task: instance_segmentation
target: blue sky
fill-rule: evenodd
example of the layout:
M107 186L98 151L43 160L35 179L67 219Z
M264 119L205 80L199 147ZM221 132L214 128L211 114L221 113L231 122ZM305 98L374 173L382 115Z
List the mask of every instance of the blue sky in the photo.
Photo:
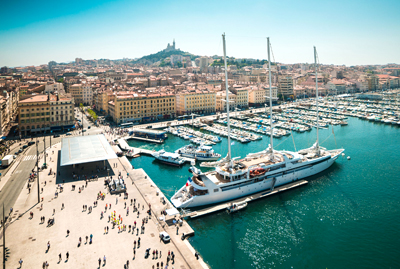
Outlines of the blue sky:
M83 0L57 1L16 1L2 1L0 11L0 66L20 66L44 64L52 60L59 62L71 61L78 57L85 59L98 59L102 58L115 59L139 57L160 51L175 38L178 48L199 55L222 55L221 33L226 32L228 56L265 59L267 57L266 48L266 36L270 37L275 60L284 63L313 62L313 45L317 46L320 62L326 64L341 64L350 65L400 63L400 17L400 0L386 0L376 1L366 0L308 1L290 0L204 1L87 1Z

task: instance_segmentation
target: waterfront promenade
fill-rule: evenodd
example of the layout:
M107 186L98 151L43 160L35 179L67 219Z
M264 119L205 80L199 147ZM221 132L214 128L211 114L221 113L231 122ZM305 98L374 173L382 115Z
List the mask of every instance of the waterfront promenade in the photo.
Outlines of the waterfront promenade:
M48 158L49 168L40 173L40 188L44 190L40 194L41 203L37 204L37 181L33 182L30 193L25 186L15 203L11 219L6 226L6 247L11 249L6 264L10 268L18 267L18 260L23 259L23 268L42 268L42 264L47 261L49 268L99 268L99 259L101 259L101 268L124 268L129 260L129 268L157 268L157 263L164 268L167 263L168 251L173 252L175 257L174 262L169 261L168 268L202 268L206 266L201 259L197 260L192 247L185 241L181 240L181 231L188 233L191 229L185 222L176 235L177 230L175 225L168 225L158 219L162 210L166 208L160 201L160 196L156 196L157 188L149 179L142 169L132 170L129 163L125 158L109 160L110 171L96 171L96 163L80 165L75 170L76 174L89 176L93 174L99 176L99 180L88 182L87 187L84 180L77 181L72 179L72 167L61 167L57 172L58 153L62 143L58 143L48 150ZM104 180L108 175L116 177L120 172L127 185L128 199L124 200L124 196L110 195L104 185ZM113 230L112 225L108 220L110 213L115 211L116 216L122 215L122 224L126 225L126 231L119 231L117 225ZM166 244L159 239L159 232L166 230L171 237L171 242ZM147 215L151 203L152 216L144 224L144 233L141 228L143 220ZM139 214L133 211L130 199L135 199L137 207L140 203ZM96 200L99 192L107 193L104 200ZM135 220L138 230L131 232L128 225L134 226ZM146 260L144 256L146 248L150 248L150 255ZM49 218L54 218L54 225L47 226ZM153 258L153 250L158 250L158 258ZM86 236L93 237L92 243L86 242ZM105 209L106 204L111 205L111 209ZM50 169L57 174L49 175ZM87 205L88 209L83 211L83 205ZM44 222L40 221L42 216L46 217ZM58 188L59 184L63 189L62 193ZM106 262L105 267L103 259L106 255ZM78 245L80 237L83 243ZM104 231L108 225L109 232ZM65 259L68 251L69 259ZM140 247L137 246L140 237ZM94 202L99 203L95 207ZM68 236L67 230L71 231ZM74 191L72 185L76 186Z

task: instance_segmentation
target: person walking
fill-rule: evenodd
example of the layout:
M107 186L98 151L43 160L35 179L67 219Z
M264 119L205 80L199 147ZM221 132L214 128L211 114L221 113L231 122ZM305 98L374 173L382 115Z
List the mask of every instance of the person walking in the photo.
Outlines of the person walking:
M101 265L101 258L98 259L99 265L99 269Z
M48 241L47 246L47 253L49 251L50 247L50 241Z
M60 252L59 257L59 262L61 262L62 258L62 254Z
M70 231L68 229L67 232L67 238L69 235Z
M106 256L104 254L103 260L104 264L103 262L103 266L107 265L106 264Z
M22 266L23 262L22 257L19 261L20 268L22 268Z
M67 252L66 255L66 259L68 262L69 256L69 252Z

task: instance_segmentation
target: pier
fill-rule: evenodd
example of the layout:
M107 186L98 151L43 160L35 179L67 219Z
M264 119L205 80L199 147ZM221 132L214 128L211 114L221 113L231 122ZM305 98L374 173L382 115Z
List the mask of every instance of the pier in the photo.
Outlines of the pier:
M217 212L225 209L232 204L240 203L245 202L249 202L269 196L275 194L295 188L309 183L305 180L301 180L291 183L277 187L272 190L267 190L254 194L248 196L242 197L238 199L227 202L210 207L191 212L186 212L182 217L187 217L194 218Z

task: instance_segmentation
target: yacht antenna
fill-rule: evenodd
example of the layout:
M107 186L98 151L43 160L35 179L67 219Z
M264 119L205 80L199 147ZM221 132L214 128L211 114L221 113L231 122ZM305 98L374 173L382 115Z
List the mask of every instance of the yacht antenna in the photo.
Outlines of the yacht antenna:
M315 45L314 47L314 54L315 68L316 86L316 106L317 128L317 133L316 150L318 156L319 154L319 116L318 99L318 79L317 62L317 53Z
M272 121L273 123L272 116L272 90L271 71L270 52L270 44L269 37L267 38L268 52L268 60L269 78L269 97L270 115L270 148L271 158L273 158L273 128Z
M228 152L227 161L230 162L231 160L231 151L230 132L230 128L229 109L229 95L228 84L227 65L226 53L225 36L225 32L222 36L223 42L224 64L225 68L225 78L226 96L226 101L227 115L227 119L228 137Z

